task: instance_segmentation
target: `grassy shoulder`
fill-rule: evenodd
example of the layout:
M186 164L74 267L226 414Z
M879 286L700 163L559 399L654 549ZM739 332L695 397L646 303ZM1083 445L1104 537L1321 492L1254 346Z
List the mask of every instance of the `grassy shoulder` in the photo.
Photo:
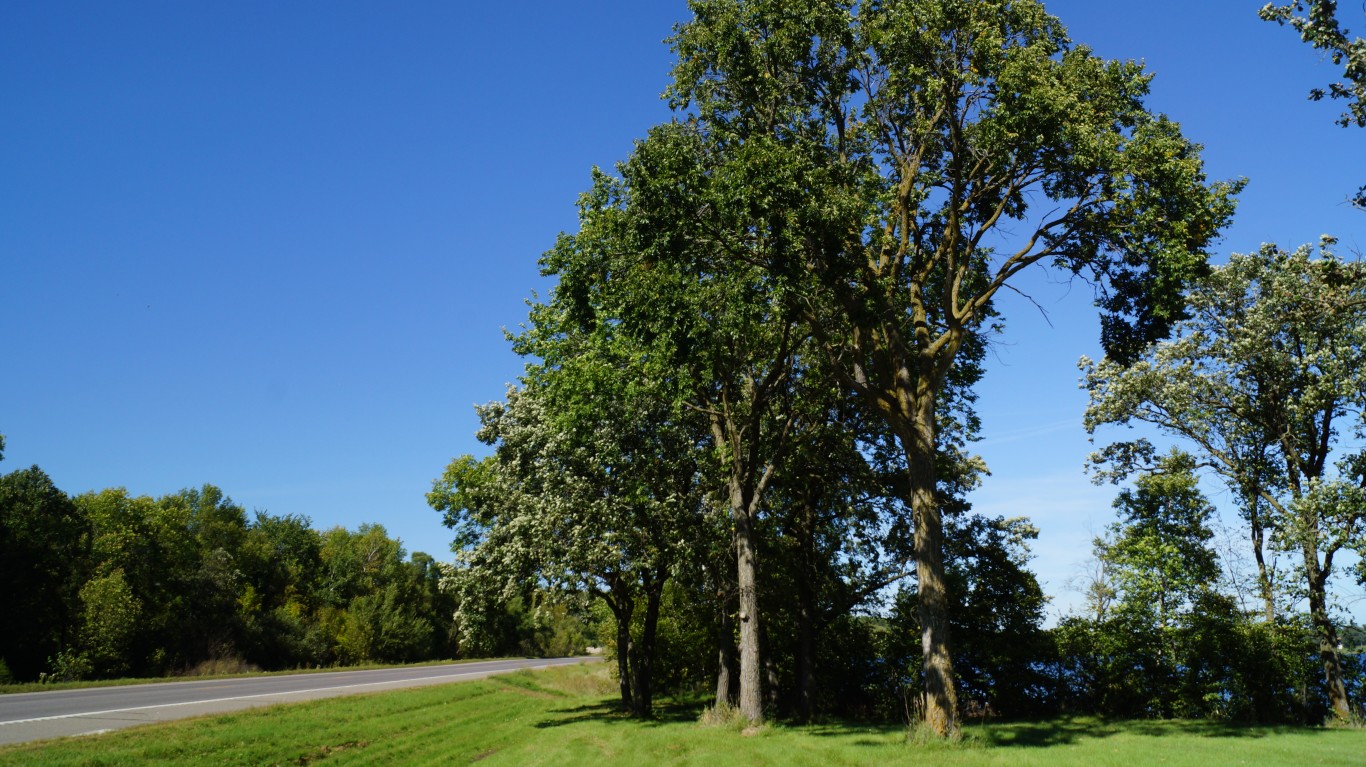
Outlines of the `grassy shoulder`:
M461 664L479 662L496 659L482 658L482 659L436 660L415 663L397 664L372 663L346 666L334 666L267 671L240 671L228 673L189 673L163 677L129 678L54 682L35 682L8 684L0 684L0 695L10 694L93 688L238 678L279 676L416 667Z
M699 725L696 705L664 705L658 720L638 723L619 714L612 700L613 683L604 664L504 674L484 680L380 694L332 699L158 725L86 737L0 747L0 765L52 766L65 765L299 765L326 759L329 765L401 764L574 765L850 765L877 764L990 765L1103 765L1156 764L1359 765L1366 750L1366 731L1236 726L1203 722L1106 722L1083 718L1030 723L1002 723L970 728L963 743L910 744L904 728L836 725L794 726L770 725L751 732L736 726Z

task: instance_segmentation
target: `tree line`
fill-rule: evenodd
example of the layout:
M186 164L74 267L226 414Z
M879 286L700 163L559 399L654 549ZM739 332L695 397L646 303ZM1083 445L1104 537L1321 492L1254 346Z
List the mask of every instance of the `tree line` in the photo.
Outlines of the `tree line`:
M950 736L967 713L1033 715L1059 710L1302 721L1349 718L1361 699L1360 655L1343 650L1328 598L1335 554L1362 546L1362 458L1339 445L1342 434L1361 435L1365 273L1358 262L1272 248L1213 268L1209 249L1231 217L1241 182L1207 180L1199 152L1173 121L1144 107L1150 76L1140 64L1098 58L1034 2L931 0L897 2L699 0L670 41L678 58L667 93L675 118L651 130L613 174L595 169L573 234L563 234L540 263L555 285L511 343L528 361L518 384L478 412L489 456L456 458L428 497L456 532L457 632L479 632L482 606L533 587L604 606L625 708L649 717L658 687L714 685L716 706L754 722L773 715L904 715ZM969 448L979 429L972 388L1002 321L993 300L1033 268L1094 287L1105 359L1084 365L1092 400L1087 427L1146 421L1185 441L1188 451L1161 455L1148 443L1118 443L1094 459L1098 478L1137 478L1115 501L1120 520L1098 543L1091 612L1043 630L1044 597L1027 565L1035 529L1025 520L976 515L965 498L987 470ZM1289 553L1296 564L1262 587L1263 609L1246 610L1211 546L1210 505L1195 486L1196 471L1213 471L1243 500L1251 554Z
M316 531L307 517L258 511L252 516L212 484L159 497L133 496L121 487L68 497L37 465L0 476L0 585L3 589L7 630L0 633L0 682L150 676L259 668L268 670L378 662L406 662L484 654L566 654L581 651L588 642L585 624L576 614L538 615L533 601L502 604L478 648L464 647L452 631L455 602L450 567L419 551L411 555L378 524Z

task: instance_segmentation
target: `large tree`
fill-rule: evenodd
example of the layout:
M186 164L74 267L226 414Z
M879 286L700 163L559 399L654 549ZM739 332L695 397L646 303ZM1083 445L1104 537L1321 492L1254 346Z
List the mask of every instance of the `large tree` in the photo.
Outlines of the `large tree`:
M1300 580L1316 632L1328 695L1336 717L1350 716L1334 624L1329 615L1329 585L1338 552L1359 543L1366 518L1366 451L1352 448L1363 435L1366 406L1366 263L1341 261L1328 250L1329 238L1319 259L1306 246L1289 253L1268 245L1255 254L1236 255L1193 289L1189 296L1190 318L1179 325L1175 339L1153 346L1137 364L1125 369L1111 361L1083 362L1085 385L1092 395L1085 422L1091 431L1105 424L1147 423L1192 445L1199 462L1225 479L1251 525L1253 552L1261 560L1264 543L1298 555ZM1113 444L1092 459L1119 475L1152 463L1153 447L1144 439ZM1269 581L1263 580L1269 614L1273 607Z
M705 183L725 193L726 208L689 199L685 186L674 194L690 226L682 232L737 263L760 268L798 312L847 388L883 417L905 452L914 530L928 725L943 735L957 730L943 558L943 519L936 497L936 406L963 350L991 330L991 300L1032 266L1051 266L1099 285L1103 341L1113 358L1126 362L1181 315L1181 287L1205 268L1207 247L1231 214L1235 184L1207 184L1198 152L1174 122L1143 107L1150 78L1138 63L1105 61L1069 41L1062 26L1036 2L1012 0L835 0L798 4L766 0L695 0L693 20L680 26L672 41L679 58L668 95L698 139ZM748 212L744 220L725 215L736 208Z
M708 474L719 475L720 496L730 517L735 566L739 639L739 708L752 722L762 718L761 637L763 630L759 592L758 525L765 498L796 432L805 428L796 401L807 367L801 355L808 338L797 312L783 298L776 281L760 265L792 247L789 235L769 211L755 207L736 179L715 172L724 158L689 125L671 124L655 128L620 168L621 179L595 172L595 184L582 200L579 233L564 236L543 261L545 272L558 278L553 303L576 333L603 333L605 327L633 348L638 375L656 382L655 394L698 417L705 427L710 448Z

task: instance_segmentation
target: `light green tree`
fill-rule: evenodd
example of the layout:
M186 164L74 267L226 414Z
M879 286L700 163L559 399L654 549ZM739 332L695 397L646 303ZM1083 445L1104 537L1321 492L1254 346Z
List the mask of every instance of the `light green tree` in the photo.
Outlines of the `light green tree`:
M666 583L699 560L691 553L708 547L718 528L704 507L701 468L706 429L700 416L680 408L638 354L640 348L605 321L591 331L562 323L561 305L535 306L532 327L516 341L518 350L533 356L520 387L510 389L505 400L478 408L481 424L478 438L495 449L489 458L458 457L434 484L427 500L456 532L457 571L451 578L461 597L456 619L465 644L479 644L495 619L490 609L545 589L558 595L585 594L601 599L612 612L616 631L616 658L623 706L635 716L651 715L656 634Z
M1314 258L1308 246L1289 253L1268 245L1255 254L1236 255L1191 290L1188 299L1190 317L1179 325L1174 339L1152 346L1138 363L1126 369L1113 362L1083 360L1084 384L1092 397L1085 423L1092 432L1105 424L1147 423L1190 444L1200 465L1214 471L1227 482L1250 525L1255 556L1261 561L1263 543L1297 555L1299 583L1317 633L1328 696L1337 717L1350 716L1335 627L1329 615L1329 586L1336 556L1346 548L1360 545L1365 518L1366 452L1351 447L1362 437L1366 404L1366 263L1341 261L1328 249L1333 240L1326 238L1320 257ZM1153 448L1145 439L1113 443L1091 459L1112 475L1123 475L1152 464ZM1274 611L1273 586L1264 568L1261 583L1269 619Z
M86 582L79 592L83 610L79 638L83 662L89 664L89 670L100 676L116 676L129 670L133 644L139 632L138 624L144 612L143 605L127 583L122 568L115 568Z

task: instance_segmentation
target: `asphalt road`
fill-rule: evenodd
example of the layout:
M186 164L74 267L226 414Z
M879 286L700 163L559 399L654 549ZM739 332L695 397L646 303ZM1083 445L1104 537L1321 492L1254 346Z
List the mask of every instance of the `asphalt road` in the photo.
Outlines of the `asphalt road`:
M281 703L469 680L525 668L538 668L579 663L597 659L561 658L553 659L513 659L433 666L162 683L0 695L0 745L62 736L87 735L157 721L164 721Z

